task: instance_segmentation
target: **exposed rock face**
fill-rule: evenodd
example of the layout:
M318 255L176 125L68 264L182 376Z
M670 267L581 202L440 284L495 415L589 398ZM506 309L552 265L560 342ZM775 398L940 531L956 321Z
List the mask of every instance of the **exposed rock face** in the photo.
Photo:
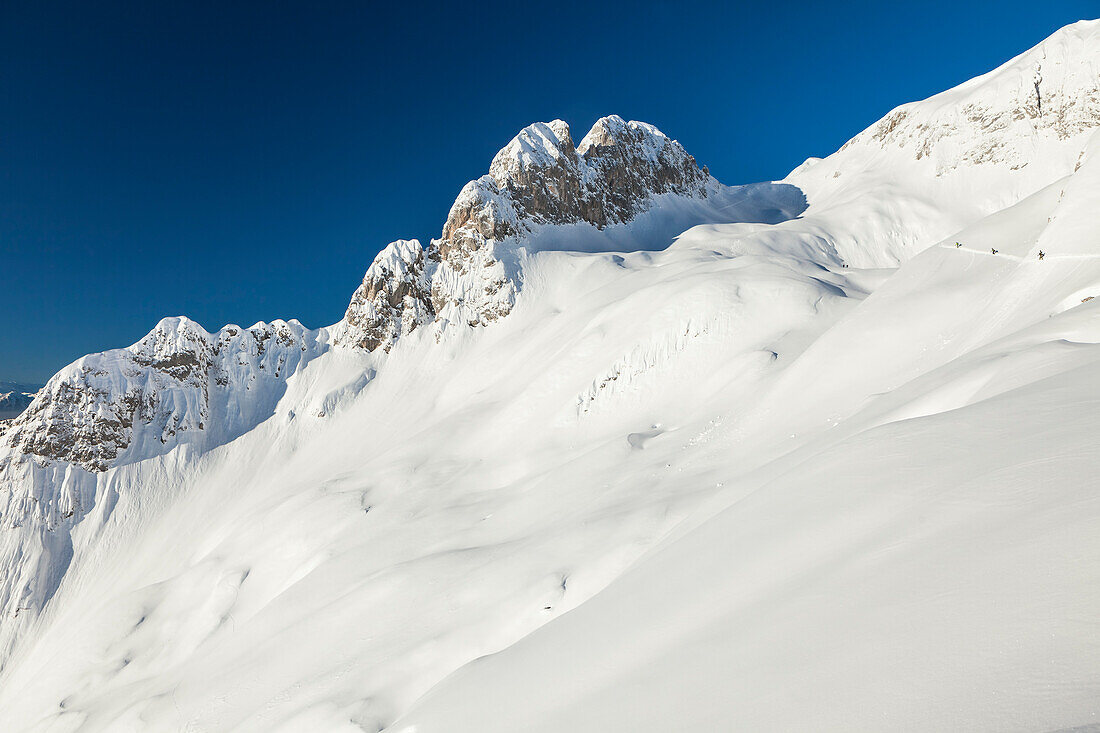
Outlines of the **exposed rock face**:
M439 239L431 240L425 259L416 242L396 241L380 253L351 301L337 342L371 351L380 348L388 350L399 336L433 320L485 326L509 313L515 301L521 273L506 263L517 245L539 226L585 224L601 228L627 222L648 209L657 194L704 198L715 182L679 144L650 125L611 116L599 120L579 144L575 146L566 122L536 123L524 129L493 158L488 174L465 185L451 208Z
M442 236L445 241L470 218L480 221L492 220L495 226L478 228L486 239L502 239L535 224L563 224L583 222L602 228L611 224L627 222L646 209L654 194L672 193L688 196L706 196L709 176L681 146L650 125L613 116L600 119L575 148L567 124L559 120L528 126L495 156L488 175L476 182L476 191L482 194L480 210L487 213L480 218L467 215L472 206L453 207ZM501 205L496 196L506 197L514 213Z
M174 444L186 442L208 430L212 410L218 412L217 438L226 439L251 427L254 419L275 405L270 396L280 390L287 376L323 349L316 332L309 332L296 322L259 323L247 330L231 325L212 335L187 318L163 319L154 330L133 346L83 357L54 376L22 415L15 419L0 438L0 471L20 456L71 463L93 472L105 471L136 443L141 443L140 458L165 452Z
M378 256L367 272L362 283L353 295L344 320L346 342L371 352L382 346L388 349L396 338L415 329L419 325L430 318L434 311L429 297L430 287L424 278L425 254L419 240L399 240L387 246Z
M708 169L698 167L695 160L678 143L670 140L653 126L637 122L625 123L619 116L600 119L576 149L589 170L598 171L591 177L585 201L585 220L601 228L609 224L628 221L645 209L651 195L670 193L686 196L706 196L709 177Z

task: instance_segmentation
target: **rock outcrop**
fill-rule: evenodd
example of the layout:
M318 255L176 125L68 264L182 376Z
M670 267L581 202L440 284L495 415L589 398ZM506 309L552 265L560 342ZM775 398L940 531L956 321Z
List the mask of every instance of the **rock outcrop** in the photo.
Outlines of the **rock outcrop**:
M425 277L425 251L418 240L398 240L387 246L376 258L367 272L362 283L353 295L343 323L348 343L371 352L383 345L392 344L399 336L410 332L431 317L434 311L430 299L430 286Z
M30 456L42 462L64 461L94 472L104 471L136 446L135 459L159 454L182 442L190 442L214 429L215 440L227 440L247 430L273 409L288 375L324 349L317 332L308 331L296 321L259 323L247 329L229 325L212 335L187 318L165 318L145 337L130 347L84 356L55 375L0 438L0 472L12 461ZM213 427L210 420L213 412L218 413Z
M1044 147L1065 148L1061 143L1100 127L1100 63L1093 49L1100 32L1097 22L1083 21L1064 28L996 70L923 101L901 105L845 145L841 150L857 147L903 150L916 161L931 161L938 177L962 168L985 165L1000 165L1015 171L1042 163Z
M439 239L432 240L426 251L414 239L394 242L378 255L352 299L336 339L339 344L372 351L389 350L400 336L432 321L486 326L511 312L521 279L513 252L532 232L544 226L586 224L600 229L630 221L653 206L654 197L665 194L703 199L717 184L683 147L651 125L611 116L599 120L577 146L565 122L536 123L525 128L494 157L487 174L465 185L452 206Z

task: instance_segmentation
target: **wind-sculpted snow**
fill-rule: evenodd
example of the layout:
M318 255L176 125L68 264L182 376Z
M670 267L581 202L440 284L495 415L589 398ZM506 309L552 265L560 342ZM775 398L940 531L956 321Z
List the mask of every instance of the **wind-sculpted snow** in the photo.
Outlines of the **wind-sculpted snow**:
M872 127L832 157L806 164L785 182L722 187L652 127L606 117L574 148L564 122L527 127L456 200L440 240L394 242L374 261L333 336L289 323L208 333L183 320L168 321L136 346L85 358L60 373L7 434L0 482L0 721L10 730L393 731L913 730L1082 730L1100 717L1095 611L1100 605L1100 458L1093 439L1100 426L1100 138L1088 116L1100 24L1080 23L992 73L906 109L905 118ZM1043 62L1034 111L1026 105L1036 60Z

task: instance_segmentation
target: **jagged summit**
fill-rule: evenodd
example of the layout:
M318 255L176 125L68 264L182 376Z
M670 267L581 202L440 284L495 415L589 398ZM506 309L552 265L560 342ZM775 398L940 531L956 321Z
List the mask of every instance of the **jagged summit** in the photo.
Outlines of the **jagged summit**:
M709 175L682 146L651 125L613 115L599 119L578 145L574 145L568 124L560 120L528 126L494 157L487 177L467 185L463 192L489 192L507 197L514 206L516 222L507 222L519 229L542 223L558 224L584 222L600 228L628 221L643 210L654 194L673 193L688 196L705 196ZM444 229L445 240L466 222L467 203L494 204L494 196L477 197L452 210ZM514 232L508 229L481 231L484 236L502 237Z
M508 314L514 302L520 274L503 263L512 249L539 226L581 224L601 228L631 220L662 193L704 198L717 183L675 142L650 125L608 117L597 122L578 148L573 144L567 124L559 120L525 127L493 160L488 174L465 186L450 210L442 235L425 249L418 240L399 240L388 245L373 261L334 335L341 344L366 350L389 349L396 339L431 321L486 324ZM187 317L166 318L133 346L84 356L55 375L19 417L6 423L0 437L9 454L0 463L0 470L9 470L13 456L46 464L61 461L96 473L128 461L165 453L177 444L198 442L209 448L235 438L268 416L285 388L285 378L329 347L328 329L308 330L295 320L253 324L249 329L230 324L212 334ZM60 500L43 503L56 512Z
M578 145L574 145L568 124L561 120L532 124L523 129L493 158L487 174L465 185L449 211L440 239L432 240L425 255L417 240L399 240L381 251L350 302L336 342L372 351L380 347L388 350L397 337L433 320L483 325L506 315L513 307L520 277L516 267L505 264L509 252L537 228L552 225L589 225L598 229L628 222L651 207L655 195L670 194L690 198L704 198L719 185L682 146L652 125L611 116L599 119Z

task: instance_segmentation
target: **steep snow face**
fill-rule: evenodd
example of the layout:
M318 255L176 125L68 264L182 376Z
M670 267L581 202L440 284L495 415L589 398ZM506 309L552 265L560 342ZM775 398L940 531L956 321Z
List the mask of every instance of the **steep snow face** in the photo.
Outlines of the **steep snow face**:
M1072 172L1092 131L1100 126L1100 21L1082 21L1065 28L995 70L928 99L899 106L826 159L810 159L785 179L805 191L811 206L806 215L828 230L844 233L833 245L854 266L893 266L970 223L1014 203ZM846 227L841 220L862 223Z
M511 315L492 328L460 330L441 344L411 338L384 356L337 349L314 360L292 380L272 419L187 466L173 465L176 453L108 470L98 487L102 498L72 533L72 560L40 618L12 656L0 687L0 712L15 728L58 724L91 730L127 727L269 730L380 730L449 672L474 658L500 650L590 597L684 517L724 479L708 474L725 447L690 453L701 462L681 463L681 438L701 446L780 365L794 359L818 327L841 316L865 295L864 279L761 242L770 225L726 223L655 252L609 253L541 252L530 259L524 295ZM70 648L72 662L50 684L35 672L58 650ZM363 387L345 388L373 367L377 373ZM329 410L314 408L333 394L342 394Z
M656 198L704 199L723 188L681 146L650 125L611 116L599 119L578 148L574 145L568 125L560 120L527 126L495 156L486 175L465 185L452 206L440 238L432 241L426 259L406 242L395 242L379 254L352 300L336 341L371 351L381 347L387 351L398 337L427 322L486 325L510 313L522 281L520 248L536 230L563 225L589 225L600 230L630 221L659 203Z

